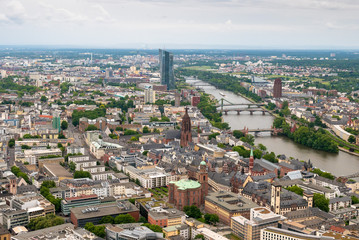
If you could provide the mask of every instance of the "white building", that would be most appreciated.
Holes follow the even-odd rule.
[[[144,102],[147,103],[153,103],[157,100],[155,98],[156,92],[151,88],[147,89],[145,89],[144,94],[145,92],[144,98]]]
[[[261,230],[260,240],[324,240],[335,239],[332,237],[318,236],[306,234],[304,234],[283,229],[281,229],[273,227],[268,227],[266,228]]]
[[[159,187],[166,186],[172,181],[176,181],[176,177],[171,175],[170,173],[166,173],[163,168],[155,167],[156,168],[144,169],[139,169],[135,168],[132,166],[127,166],[125,167],[124,168],[124,172],[129,175],[131,179],[138,179],[140,182],[142,187],[147,188],[154,188]]]

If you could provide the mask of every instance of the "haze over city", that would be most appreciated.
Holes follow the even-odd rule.
[[[359,37],[359,2],[354,0],[254,0],[211,0],[207,1],[197,0],[176,1],[172,0],[136,0],[132,1],[116,0],[105,0],[101,1],[87,0],[74,1],[70,0],[52,1],[36,0],[0,0],[0,27],[2,34],[0,45],[51,45],[77,47],[122,48],[219,48],[262,49],[267,48],[288,49],[355,49],[359,47],[358,41]]]

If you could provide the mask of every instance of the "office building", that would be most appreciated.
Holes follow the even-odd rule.
[[[253,208],[260,207],[250,200],[240,196],[237,194],[230,192],[226,192],[220,191],[218,192],[213,192],[206,196],[205,201],[205,212],[207,213],[214,214],[218,215],[220,221],[228,225],[230,225],[232,217],[237,216],[242,216],[248,218],[250,217],[250,209]]]
[[[167,51],[160,49],[159,50],[159,56],[160,68],[160,72],[161,84],[167,86],[167,90],[175,89],[174,71],[173,66],[173,54]]]
[[[261,230],[261,235],[260,240],[311,240],[326,240],[335,239],[331,237],[319,236],[312,235],[299,233],[297,232],[287,230],[274,227],[268,227]]]
[[[144,92],[145,96],[144,94],[144,101],[145,105],[147,103],[153,103],[157,100],[155,98],[155,94],[156,92],[151,88],[147,88],[149,89],[145,89]]]
[[[164,169],[158,167],[145,169],[139,169],[129,165],[125,167],[124,166],[123,170],[125,174],[129,174],[130,178],[133,179],[138,179],[140,182],[142,187],[147,188],[145,189],[166,186],[172,181],[176,180],[176,176],[166,172],[165,171]]]
[[[55,208],[53,204],[43,197],[43,196],[36,193],[28,193],[24,194],[19,194],[13,197],[10,201],[10,206],[15,209],[20,210],[27,210],[28,220],[30,223],[30,220],[38,217],[42,217],[48,214],[55,214]]]
[[[280,78],[276,78],[278,79],[275,79],[274,83],[273,92],[273,97],[276,98],[281,98],[282,96],[282,82]]]
[[[261,229],[269,227],[278,227],[279,221],[285,220],[285,217],[274,213],[268,209],[264,207],[260,207],[256,208],[252,208],[250,211],[250,219],[240,216],[232,217],[231,224],[231,228],[234,233],[244,240],[260,240]]]
[[[66,216],[70,214],[71,213],[70,209],[76,207],[89,206],[96,205],[100,204],[100,200],[98,196],[95,194],[91,194],[93,195],[85,195],[77,197],[70,197],[66,198],[61,201],[61,209],[62,213]]]
[[[105,216],[110,216],[115,217],[121,214],[130,214],[137,222],[139,218],[139,209],[128,201],[119,201],[117,202],[113,202],[90,206],[78,207],[72,208],[70,216],[71,222],[77,227],[84,227],[86,223],[91,222],[96,225],[100,223],[101,219]]]
[[[156,239],[164,239],[163,237],[163,233],[154,232],[148,228],[144,226],[141,226],[141,223],[130,223],[132,224],[127,224],[107,225],[106,228],[106,240],[129,240]]]
[[[99,239],[97,236],[90,232],[82,228],[79,228],[75,229],[73,224],[69,223],[65,223],[67,224],[63,224],[34,231],[23,233],[13,236],[12,237],[13,240],[26,240],[30,239],[53,240],[53,239],[60,240],[69,240],[73,239],[80,240],[90,240]],[[1,239],[4,240],[6,239]]]
[[[111,67],[109,69],[108,67],[105,71],[105,78],[110,78],[114,77],[113,70]]]
[[[28,214],[26,210],[10,210],[10,209],[3,212],[3,225],[8,229],[18,226],[25,226],[29,223]]]

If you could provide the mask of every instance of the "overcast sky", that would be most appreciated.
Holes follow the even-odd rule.
[[[172,48],[319,48],[359,48],[359,0],[127,0],[0,0],[0,45],[69,45],[83,47],[106,47],[125,48],[132,47],[155,48],[161,47]]]

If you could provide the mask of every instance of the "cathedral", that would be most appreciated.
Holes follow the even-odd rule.
[[[182,119],[181,130],[181,136],[180,143],[181,147],[187,147],[189,142],[192,142],[191,124],[191,122],[190,118],[188,114],[188,109],[186,106],[185,111],[185,113]]]

